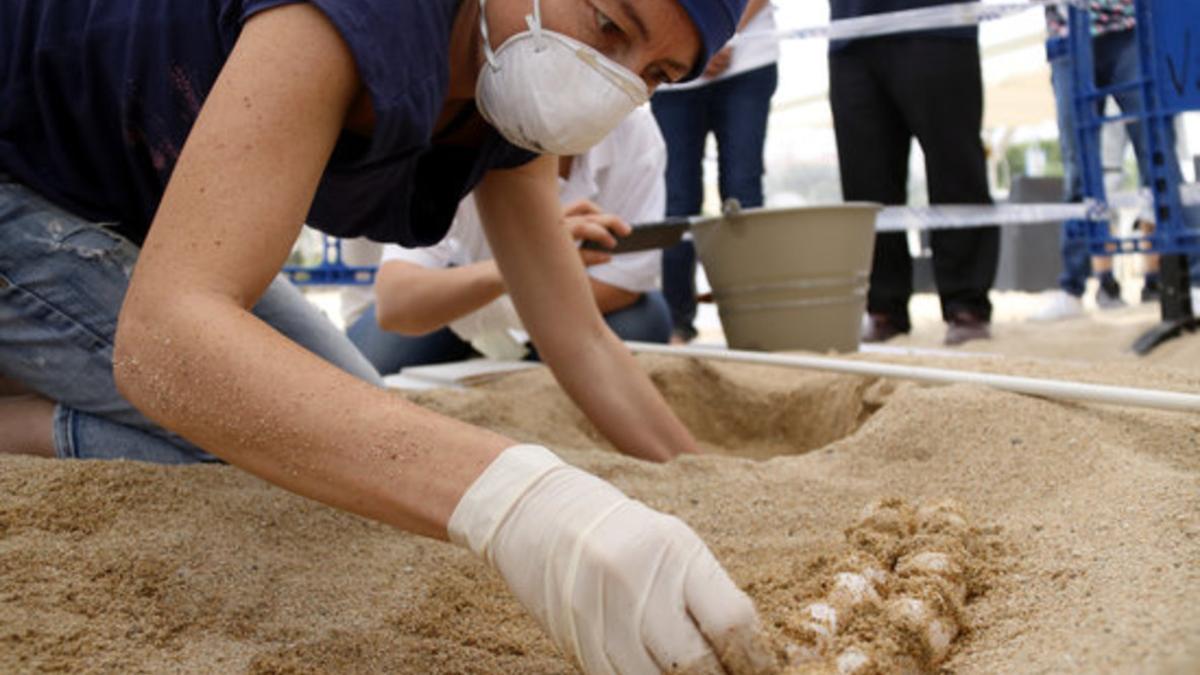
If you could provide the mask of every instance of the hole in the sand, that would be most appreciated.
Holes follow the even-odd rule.
[[[766,366],[713,363],[699,360],[668,357],[642,357],[639,361],[661,393],[706,452],[761,460],[783,455],[798,455],[825,447],[855,433],[885,403],[895,387],[894,381]],[[518,373],[465,390],[441,390],[407,394],[408,399],[442,413],[513,436],[559,448],[612,447],[568,397],[548,371],[537,369]]]
[[[727,366],[688,359],[655,364],[648,369],[651,377],[668,402],[706,450],[756,459],[807,453],[851,435],[882,406],[891,388],[871,378],[766,367]]]

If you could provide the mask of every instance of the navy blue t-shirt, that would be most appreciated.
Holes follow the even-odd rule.
[[[853,18],[870,15],[895,12],[941,5],[958,4],[968,0],[830,0],[832,20]],[[972,26],[894,34],[887,37],[936,37],[960,39],[975,41],[978,37],[978,29]],[[853,40],[840,40],[830,42],[830,51],[839,51],[855,41]]]
[[[180,151],[204,101],[247,19],[259,11],[302,0],[3,0],[0,13],[0,169],[76,215],[110,225],[137,243],[143,241]],[[370,138],[343,134],[326,169],[309,215],[309,224],[336,236],[363,236],[413,247],[438,242],[448,230],[458,203],[490,169],[518,166],[534,156],[508,143],[489,126],[482,142],[466,147],[433,142],[435,127],[447,92],[449,35],[461,0],[309,0],[327,16],[349,46],[375,110],[375,127]]]

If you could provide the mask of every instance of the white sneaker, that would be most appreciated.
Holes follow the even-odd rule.
[[[1082,300],[1060,289],[1043,293],[1045,299],[1041,308],[1030,317],[1030,321],[1041,322],[1053,322],[1083,316],[1084,312]]]

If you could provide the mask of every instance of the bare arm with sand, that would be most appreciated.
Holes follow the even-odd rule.
[[[444,538],[445,524],[464,489],[512,441],[446,420],[347,375],[284,338],[247,312],[280,268],[307,212],[319,178],[358,91],[358,78],[348,49],[316,11],[301,4],[265,13],[248,23],[186,143],[136,267],[119,322],[113,371],[123,394],[148,416],[233,464],[300,494],[421,534]],[[311,48],[287,49],[309,41]]]
[[[578,263],[571,237],[558,224],[555,158],[546,157],[516,169],[491,172],[475,190],[476,201],[491,247],[518,310],[544,361],[550,366],[560,384],[605,436],[624,452],[639,457],[662,460],[684,453],[698,453],[695,442],[638,366],[630,352],[607,327],[593,299],[588,277]]]
[[[298,494],[429,537],[455,539],[498,569],[514,593],[567,655],[589,672],[609,672],[611,658],[623,672],[648,673],[686,664],[707,672],[763,672],[774,666],[772,655],[760,642],[754,606],[728,577],[698,537],[681,522],[629,499],[610,485],[564,463],[548,451],[445,418],[352,378],[282,337],[248,311],[281,266],[303,220],[323,169],[361,91],[352,56],[332,26],[310,5],[289,5],[260,13],[246,25],[185,144],[132,277],[118,327],[113,369],[120,391],[147,416],[241,468]],[[586,288],[576,263],[571,294],[576,301]],[[556,211],[556,199],[545,199],[533,211]]]

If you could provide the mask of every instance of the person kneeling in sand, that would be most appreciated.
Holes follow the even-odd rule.
[[[0,268],[0,376],[37,395],[0,408],[0,450],[70,457],[119,457],[184,462],[216,457],[294,493],[424,536],[452,540],[493,566],[566,657],[587,673],[756,672],[776,667],[752,605],[693,530],[540,448],[444,417],[391,394],[340,331],[319,329],[296,290],[274,282],[304,221],[331,235],[426,246],[443,239],[461,198],[472,191],[508,288],[564,389],[614,445],[633,455],[662,459],[697,450],[696,443],[599,315],[575,248],[562,230],[556,182],[558,156],[582,154],[666,82],[695,77],[732,35],[745,0],[419,0],[197,0],[161,2],[7,0],[0,4]]]
[[[406,367],[462,360],[481,354],[496,359],[519,359],[528,356],[528,338],[505,287],[486,238],[474,200],[470,196],[462,202],[446,239],[431,248],[410,249],[395,245],[385,246],[375,288],[377,301],[348,329],[349,337],[381,374],[395,373]],[[640,108],[628,116],[613,132],[586,153],[560,159],[559,198],[565,206],[563,225],[575,240],[591,240],[610,247],[618,236],[629,233],[629,223],[660,221],[664,216],[666,147],[655,121],[648,109]],[[621,339],[665,343],[670,338],[670,313],[659,289],[660,250],[613,255],[580,248],[581,260],[587,265],[592,293],[608,327]]]

